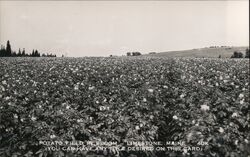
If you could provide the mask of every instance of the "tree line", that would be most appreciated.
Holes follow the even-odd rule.
[[[140,56],[142,54],[139,52],[127,52],[127,56]]]
[[[8,39],[6,46],[6,47],[2,45],[1,44],[0,53],[0,57],[56,57],[56,55],[51,53],[50,54],[48,53],[44,54],[46,53],[39,53],[38,50],[33,50],[32,53],[26,53],[25,48],[23,48],[22,52],[20,48],[19,48],[18,52],[14,51],[12,51],[10,42]]]

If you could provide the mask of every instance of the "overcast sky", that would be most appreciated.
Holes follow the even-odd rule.
[[[139,51],[143,53],[147,53],[153,51],[157,52],[198,48],[215,45],[242,46],[248,46],[249,38],[249,1],[243,1],[0,1],[0,43],[5,45],[7,40],[10,40],[13,49],[26,48],[26,52],[30,53],[33,49],[37,49],[41,52],[52,52],[58,55],[67,53],[70,56],[95,56],[122,55],[129,51]]]

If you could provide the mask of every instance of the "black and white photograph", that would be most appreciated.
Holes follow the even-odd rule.
[[[249,85],[250,81],[249,60],[250,56],[249,47],[249,0],[90,0],[0,0],[0,157],[250,157],[250,102]]]

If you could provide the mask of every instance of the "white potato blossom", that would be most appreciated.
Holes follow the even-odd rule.
[[[237,145],[238,145],[238,140],[235,140],[234,144]]]
[[[79,118],[81,119],[77,119],[78,124],[79,123],[83,122],[83,119]]]
[[[244,96],[245,95],[241,93],[239,96],[239,98],[243,98]]]
[[[175,114],[172,118],[176,120],[178,119],[178,118]]]
[[[225,132],[224,131],[224,130],[221,126],[219,129],[220,134],[221,133]]]
[[[140,129],[139,126],[136,126],[135,129],[138,130]]]
[[[5,99],[6,100],[8,100],[12,97],[7,96]]]
[[[107,102],[107,100],[108,99],[104,98],[103,102]]]
[[[32,116],[31,119],[32,121],[36,121],[38,119],[36,117]]]
[[[52,138],[52,139],[56,137],[53,133],[51,136],[50,134],[50,138]]]
[[[206,111],[210,110],[210,107],[209,106],[205,104],[206,105],[201,105],[201,110]]]
[[[235,117],[238,117],[238,113],[234,112],[232,115],[233,119]]]
[[[0,86],[3,92],[5,91],[5,88],[2,86]]]
[[[244,99],[240,100],[240,103],[241,105],[244,104]]]
[[[234,123],[230,122],[229,124],[230,126],[234,126]]]
[[[16,114],[14,114],[14,118],[17,119],[18,117],[18,115]]]
[[[77,85],[79,84],[75,85],[74,90],[79,90],[79,85]]]
[[[223,80],[224,83],[227,83],[229,81],[227,80]]]
[[[7,83],[6,80],[2,81],[3,86],[4,85],[8,84]]]
[[[155,117],[152,115],[150,115],[150,119],[153,119]]]
[[[148,92],[152,93],[154,90],[152,89],[148,89]]]

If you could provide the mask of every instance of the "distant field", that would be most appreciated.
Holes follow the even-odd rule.
[[[160,157],[165,156],[180,157],[184,156],[243,157],[249,156],[250,141],[249,74],[248,59],[188,58],[147,57],[95,58],[43,58],[12,57],[8,58],[0,58],[0,157],[31,157],[35,156],[44,157],[54,156],[61,157],[77,157],[81,156],[88,157],[95,155],[102,157]],[[153,150],[149,151],[138,150],[134,151],[128,149],[127,141],[159,141],[166,144],[161,146],[166,151],[157,151],[157,145],[146,145]],[[112,149],[102,150],[87,144],[81,145],[69,145],[64,141],[104,141],[118,142]],[[165,141],[182,141],[184,145],[178,145],[178,151],[168,150],[174,146]],[[55,144],[56,140],[59,144]],[[200,149],[190,150],[194,148]]]
[[[210,58],[218,58],[220,54],[222,58],[230,58],[234,51],[239,51],[243,53],[245,56],[245,49],[246,51],[247,47],[219,47],[217,48],[205,48],[197,49],[178,51],[161,52],[154,54],[150,54],[150,56],[156,56],[173,57],[194,57],[203,58],[201,57]]]

